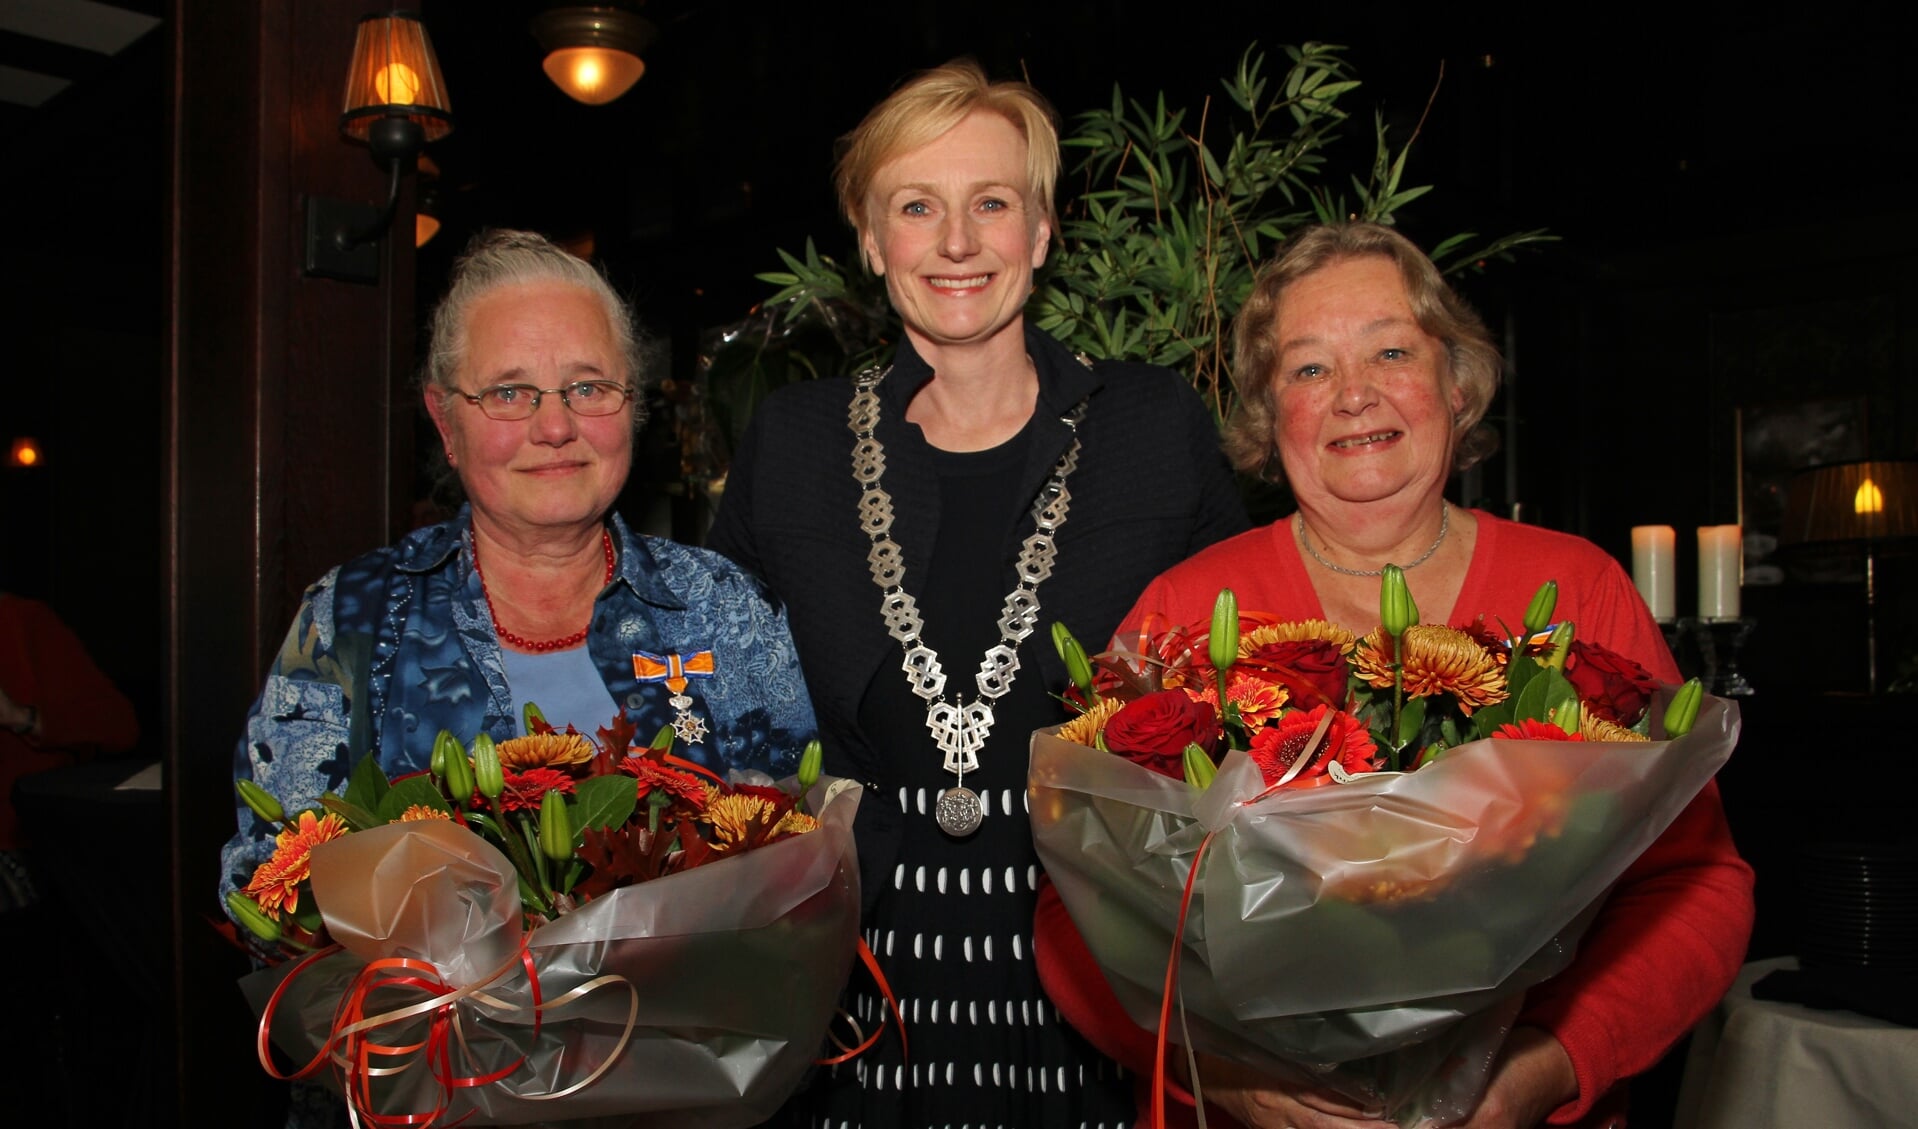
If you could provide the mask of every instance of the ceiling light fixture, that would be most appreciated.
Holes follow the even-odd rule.
[[[588,105],[603,105],[619,98],[641,78],[646,69],[641,55],[657,37],[657,27],[634,10],[606,5],[562,5],[544,10],[531,21],[531,30],[547,53],[542,66],[551,80],[570,97]]]

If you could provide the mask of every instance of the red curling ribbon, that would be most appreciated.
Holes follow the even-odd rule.
[[[337,944],[305,956],[276,987],[263,1010],[256,1040],[257,1055],[268,1074],[282,1080],[311,1078],[330,1064],[339,1069],[351,1122],[386,1129],[438,1126],[451,1108],[453,1091],[501,1082],[524,1064],[524,1055],[495,1071],[463,1075],[455,1063],[473,1060],[457,1004],[469,999],[500,1012],[531,1011],[531,1038],[538,1039],[545,1014],[601,988],[618,985],[629,991],[629,1012],[622,1036],[605,1061],[582,1080],[552,1093],[515,1096],[528,1101],[554,1100],[571,1095],[596,1081],[619,1060],[637,1023],[638,992],[624,977],[610,974],[594,978],[550,1001],[546,1001],[524,936],[516,953],[492,973],[464,989],[449,986],[430,962],[397,957],[371,961],[359,972],[337,1006],[328,1039],[311,1061],[292,1073],[282,1073],[272,1062],[270,1035],[272,1018],[288,986],[315,962],[342,949]],[[423,1062],[435,1083],[432,1109],[385,1115],[374,1110],[373,1079],[401,1074]],[[390,1044],[373,1041],[371,1032],[422,1015],[430,1016],[426,1036],[413,1044]],[[532,1005],[524,1009],[483,991],[518,967],[526,972]],[[427,999],[368,1015],[368,1001],[374,993],[391,990],[425,993]],[[443,1124],[449,1127],[465,1121],[470,1113]]]
[[[1167,1035],[1178,975],[1183,934],[1202,859],[1216,831],[1207,833],[1196,851],[1185,883],[1165,976],[1155,1049],[1151,1093],[1151,1129],[1165,1129],[1165,1106]]]
[[[873,953],[863,938],[858,941],[858,955],[873,978],[898,1028],[901,1045],[901,1059],[904,1063],[909,1058],[907,1035],[902,1016],[896,998]],[[857,1044],[838,1055],[816,1060],[816,1064],[824,1066],[836,1065],[850,1060],[874,1046],[884,1033],[885,1027],[883,1021],[872,1033]]]

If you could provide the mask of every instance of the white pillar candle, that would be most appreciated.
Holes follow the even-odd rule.
[[[1742,553],[1741,528],[1737,525],[1699,527],[1699,615],[1703,618],[1737,618],[1740,614],[1740,588]]]
[[[1667,525],[1637,526],[1632,528],[1632,574],[1636,587],[1655,618],[1662,621],[1675,619],[1675,529]]]

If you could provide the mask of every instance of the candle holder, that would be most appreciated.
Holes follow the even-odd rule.
[[[1709,618],[1687,617],[1679,621],[1679,627],[1696,645],[1700,660],[1700,680],[1707,691],[1716,696],[1739,698],[1753,696],[1757,692],[1740,670],[1739,665],[1742,648],[1755,627],[1755,620],[1743,617],[1721,617]]]
[[[1672,617],[1655,619],[1669,652],[1683,674],[1688,677],[1697,672],[1696,649],[1689,636],[1687,625],[1690,621]]]

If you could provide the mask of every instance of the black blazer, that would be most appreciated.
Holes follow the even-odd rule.
[[[1039,375],[1036,431],[1020,491],[1035,496],[1072,435],[1060,418],[1085,398],[1079,465],[1068,481],[1072,499],[1067,522],[1058,534],[1056,571],[1039,586],[1040,624],[1020,655],[1037,652],[1047,689],[1061,691],[1067,677],[1046,636],[1055,621],[1063,621],[1090,650],[1101,650],[1144,587],[1164,569],[1249,526],[1212,417],[1194,391],[1175,373],[1155,366],[1109,361],[1087,367],[1055,340],[1027,325],[1027,348]],[[782,387],[759,406],[734,461],[708,544],[763,577],[786,606],[825,748],[825,773],[864,781],[869,789],[856,823],[867,905],[895,864],[899,827],[894,767],[869,744],[857,725],[860,699],[894,645],[879,614],[880,596],[867,567],[870,538],[859,526],[860,487],[852,477],[851,380],[833,379]],[[903,339],[880,392],[883,407],[876,436],[887,447],[883,483],[895,502],[892,535],[906,553],[906,588],[918,597],[939,525],[939,486],[933,467],[911,457],[906,407],[932,370]],[[1004,548],[1002,589],[1012,589],[1019,542],[1033,530],[1027,516]],[[975,656],[947,658],[948,675],[969,681]],[[1028,660],[1019,676],[1036,676]]]

